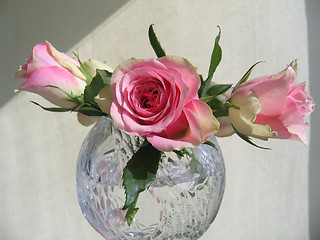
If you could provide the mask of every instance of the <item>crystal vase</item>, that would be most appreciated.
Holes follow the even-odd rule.
[[[110,118],[102,117],[91,130],[84,141],[79,154],[77,165],[77,187],[79,203],[84,216],[92,226],[106,239],[122,240],[145,239],[197,239],[201,237],[213,221],[219,209],[225,186],[225,171],[223,158],[219,147],[214,136],[209,139],[216,147],[203,144],[189,150],[191,154],[182,156],[173,152],[163,153],[155,180],[149,189],[141,193],[136,206],[140,209],[129,227],[125,218],[126,210],[122,210],[125,199],[125,192],[122,183],[122,172],[127,162],[142,143],[144,139],[130,136],[114,128]]]

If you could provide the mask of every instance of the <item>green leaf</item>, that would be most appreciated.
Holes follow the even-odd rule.
[[[68,99],[68,100],[76,103],[80,105],[82,102],[83,104],[83,100],[82,96],[77,95],[73,95],[71,92],[71,94],[65,91],[59,87],[54,85],[47,85],[44,87],[48,87],[55,88],[61,91],[67,96],[71,99]]]
[[[232,86],[232,84],[216,84],[212,86],[208,89],[208,95],[211,96],[217,96],[224,93],[229,90]]]
[[[245,135],[244,135],[238,131],[237,130],[232,124],[232,126],[236,134],[245,141],[250,144],[258,148],[266,150],[270,150],[270,148],[263,147],[256,144],[252,142],[250,137]]]
[[[174,150],[172,151],[177,155],[179,159],[183,157],[184,155],[183,149],[182,151]]]
[[[195,173],[199,172],[197,170],[198,163],[199,165],[199,161],[198,159],[190,149],[186,148],[183,150],[184,154],[185,154],[191,158],[190,162],[189,163],[190,168],[191,172]]]
[[[201,98],[200,100],[205,102],[209,105],[212,110],[213,113],[216,118],[226,116],[228,116],[228,110],[229,108],[233,108],[238,110],[241,109],[237,106],[232,104],[231,102],[222,100],[222,101],[216,96]]]
[[[44,107],[38,103],[33,101],[30,101],[34,104],[38,106],[47,111],[54,112],[66,112],[71,111],[74,109],[72,108],[66,108],[50,107]]]
[[[153,28],[153,24],[152,23],[149,27],[149,29],[148,34],[150,43],[155,53],[158,58],[165,56],[166,56],[165,52],[162,47],[159,41],[158,40]]]
[[[294,59],[289,65],[293,68],[296,73],[297,73],[298,69],[298,60],[296,59]]]
[[[100,77],[103,81],[105,85],[110,85],[110,81],[112,74],[112,73],[104,69],[96,69],[96,76],[94,77]]]
[[[207,102],[207,103],[211,108],[213,113],[216,118],[224,116],[228,116],[228,109],[225,104],[225,103],[216,98],[214,98]]]
[[[264,61],[260,61],[256,63],[249,68],[249,69],[243,76],[235,86],[232,92],[234,92],[239,85],[247,81],[254,67],[258,64],[263,62]]]
[[[210,141],[207,141],[203,144],[206,144],[212,147],[216,150],[218,151],[218,149],[215,144]]]
[[[215,40],[214,48],[211,56],[211,60],[208,74],[208,78],[213,75],[222,58],[222,50],[219,44],[221,33],[221,29],[218,25],[217,27],[219,28],[219,32]]]
[[[226,101],[225,106],[225,107],[229,108],[233,108],[239,110],[240,110],[240,107],[237,106],[228,101]]]
[[[123,209],[128,209],[126,216],[127,221],[130,226],[132,220],[138,209],[135,207],[140,193],[151,186],[152,183],[155,179],[161,155],[161,152],[153,147],[150,143],[146,142],[140,148],[132,157],[128,162],[126,166],[123,171],[123,185],[125,189],[126,196],[126,200]]]
[[[129,226],[130,226],[133,220],[136,213],[138,212],[139,208],[135,208],[131,210],[129,208],[126,215],[126,219]],[[130,214],[127,213],[130,211]]]
[[[175,167],[176,166],[180,165],[176,162],[170,157],[168,158],[168,162],[172,163]],[[178,156],[178,158],[179,158],[179,157]]]
[[[214,47],[211,55],[211,59],[207,79],[202,83],[200,88],[198,92],[201,98],[207,96],[207,92],[210,86],[213,75],[222,58],[222,50],[219,44],[220,39],[221,35],[221,30],[219,26],[218,25],[219,31],[219,32],[216,38],[215,39]]]
[[[79,112],[87,116],[106,116],[106,114],[99,109],[89,106],[85,105],[83,107],[82,105],[78,111]]]
[[[229,116],[225,113],[227,112],[223,110],[219,111],[221,110],[216,110],[218,111],[214,111],[213,114],[216,118],[227,116]]]
[[[79,57],[79,55],[74,52],[73,53],[77,59],[80,65],[81,70],[85,77],[87,81],[87,84],[90,84],[92,80],[92,76],[88,70],[85,66],[81,61]]]
[[[201,74],[199,74],[199,77],[201,81],[201,86],[204,82],[203,75]]]
[[[112,74],[110,73],[106,70],[98,70],[97,68],[96,73],[96,75],[92,80],[90,84],[85,87],[84,94],[84,101],[90,103],[90,102],[94,102],[94,98],[99,94],[100,90],[106,86],[106,85],[110,85],[110,79]]]
[[[213,111],[217,110],[221,110],[225,109],[225,106],[223,102],[216,98],[214,98],[207,102],[207,103],[211,108]]]

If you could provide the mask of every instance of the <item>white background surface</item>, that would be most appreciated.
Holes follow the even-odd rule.
[[[218,31],[217,24],[222,28],[221,44],[223,51],[223,59],[214,78],[215,82],[224,83],[237,82],[251,65],[260,60],[267,61],[254,70],[253,77],[280,71],[295,57],[299,60],[298,80],[308,81],[313,97],[319,103],[319,46],[319,1],[286,0],[280,1],[247,0],[243,1],[229,0],[175,0],[89,1],[10,0],[0,2],[0,73],[1,89],[0,104],[0,239],[9,240],[32,239],[36,240],[71,239],[103,239],[90,226],[83,217],[77,203],[75,183],[75,168],[77,155],[83,139],[90,128],[84,128],[77,123],[75,115],[70,113],[58,114],[46,112],[28,102],[33,99],[45,105],[45,101],[32,94],[22,93],[12,97],[13,89],[18,87],[21,81],[12,79],[13,74],[29,55],[33,46],[40,41],[49,40],[58,50],[70,52],[78,50],[82,59],[93,56],[106,60],[111,67],[115,67],[122,61],[131,57],[146,58],[154,56],[147,37],[148,26],[153,22],[158,36],[168,54],[186,57],[198,68],[198,72],[206,75],[214,39]],[[224,153],[227,172],[227,184],[223,202],[217,218],[202,239],[224,239],[233,240],[278,239],[285,240],[320,239],[319,225],[320,221],[318,176],[319,166],[319,131],[315,123],[320,122],[317,110],[312,119],[310,149],[297,142],[276,140],[259,143],[272,148],[272,151],[263,151],[250,146],[235,136],[219,141]]]

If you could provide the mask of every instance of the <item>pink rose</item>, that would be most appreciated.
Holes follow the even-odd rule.
[[[161,151],[181,150],[186,147],[194,146],[206,141],[208,137],[217,131],[219,124],[213,115],[210,107],[205,103],[199,100],[197,92],[200,86],[200,80],[196,70],[186,59],[172,56],[168,56],[157,59],[151,59],[143,60],[131,59],[124,62],[114,70],[111,80],[111,90],[114,96],[114,100],[111,105],[110,113],[114,123],[115,127],[126,132],[131,135],[140,136],[146,136],[147,140],[156,148]]]
[[[265,140],[269,138],[291,139],[301,141],[306,144],[307,142],[307,135],[304,127],[309,125],[304,121],[304,117],[313,111],[315,105],[313,100],[305,90],[305,82],[300,84],[294,83],[296,76],[294,69],[290,65],[284,70],[277,74],[257,78],[246,82],[240,85],[233,93],[229,101],[241,109],[229,108],[229,119],[236,130],[245,135]]]
[[[37,44],[33,49],[31,57],[27,59],[26,64],[22,66],[15,76],[17,78],[24,78],[27,80],[20,86],[19,90],[32,92],[38,94],[49,101],[58,106],[65,108],[71,108],[76,106],[75,103],[68,100],[68,96],[60,90],[52,87],[47,87],[47,85],[54,85],[67,92],[76,95],[81,95],[86,85],[86,81],[84,76],[79,67],[79,64],[77,60],[63,53],[58,52],[49,42]]]

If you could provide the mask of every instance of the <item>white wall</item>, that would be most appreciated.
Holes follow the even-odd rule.
[[[16,69],[30,53],[32,46],[43,40],[50,40],[59,50],[72,52],[78,49],[83,59],[94,56],[107,61],[113,67],[129,57],[146,58],[154,55],[147,39],[147,27],[154,22],[156,31],[167,53],[186,57],[197,67],[200,73],[206,74],[214,38],[217,33],[216,24],[222,27],[221,43],[223,51],[223,60],[214,79],[219,83],[236,82],[253,63],[260,60],[267,60],[253,72],[253,76],[278,72],[295,57],[299,59],[299,81],[310,80],[311,93],[319,103],[319,82],[317,78],[319,71],[319,29],[319,1],[287,0],[279,1],[248,0],[244,1],[228,0],[224,1],[212,0],[186,0],[84,1],[74,0],[64,1],[32,0],[26,1],[0,1],[0,70],[1,74],[0,103],[0,150],[1,154],[0,169],[0,239],[16,240],[25,239],[101,239],[82,216],[76,199],[75,178],[75,167],[78,150],[82,141],[89,129],[78,125],[74,114],[57,114],[45,112],[28,102],[34,100],[46,104],[43,100],[31,94],[23,93],[12,97],[12,91],[20,85],[12,77]],[[319,189],[317,185],[319,168],[318,149],[319,128],[314,125],[320,120],[317,110],[312,119],[310,151],[298,142],[276,140],[261,144],[271,147],[273,151],[262,151],[252,147],[235,137],[219,140],[224,153],[227,171],[227,185],[222,207],[214,223],[202,239],[269,239],[319,239]]]

